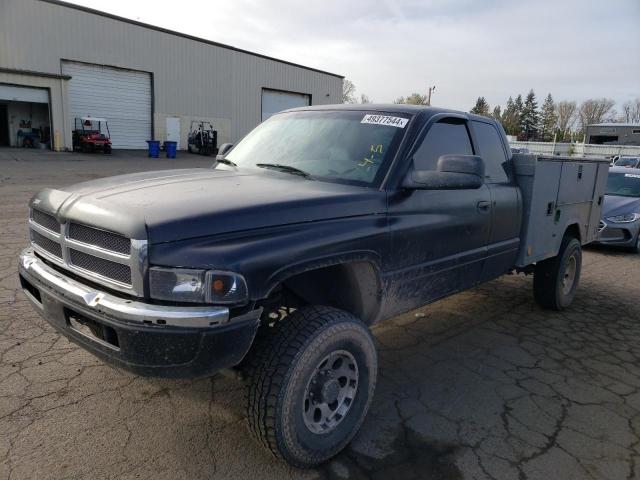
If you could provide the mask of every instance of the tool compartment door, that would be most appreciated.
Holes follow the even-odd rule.
[[[594,194],[594,186],[598,168],[598,164],[590,162],[563,162],[557,203],[559,205],[591,202]]]
[[[553,161],[538,161],[534,178],[532,191],[528,193],[530,197],[526,203],[528,208],[525,212],[524,223],[525,230],[521,252],[520,265],[527,265],[540,259],[548,258],[553,255],[558,227],[555,218],[559,184],[562,170],[562,163]]]

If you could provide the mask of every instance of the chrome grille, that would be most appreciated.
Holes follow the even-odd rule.
[[[60,229],[60,225],[54,216],[40,211],[32,208],[31,213],[31,219],[36,223],[45,228],[54,232],[59,233]]]
[[[60,244],[55,241],[50,239],[39,233],[34,230],[30,230],[31,238],[32,242],[43,249],[61,260],[62,258],[62,248]]]
[[[131,286],[131,268],[127,265],[104,259],[70,248],[69,251],[69,259],[71,264],[77,267],[126,285]]]
[[[119,234],[75,223],[71,223],[69,227],[68,238],[87,244],[92,245],[111,251],[126,255],[129,255],[131,250],[131,240]]]
[[[45,258],[67,270],[120,291],[142,295],[144,291],[144,278],[146,271],[146,240],[132,240],[120,234],[77,223],[70,222],[59,224],[53,215],[32,208],[29,215],[30,237],[34,249]]]
[[[598,227],[598,232],[601,232],[606,228],[607,224],[602,220],[600,220]]]

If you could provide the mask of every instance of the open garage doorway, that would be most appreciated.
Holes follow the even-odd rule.
[[[49,95],[48,89],[4,84],[0,84],[0,146],[5,146],[31,148],[50,148],[51,140],[51,131]]]
[[[0,146],[10,146],[9,139],[8,109],[6,104],[0,103]]]

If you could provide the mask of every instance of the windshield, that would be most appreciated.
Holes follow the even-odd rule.
[[[632,173],[609,173],[607,185],[606,194],[611,195],[634,197],[640,197],[640,174]]]
[[[399,114],[380,114],[358,111],[301,111],[275,115],[248,134],[225,158],[240,167],[272,168],[276,165],[294,168],[307,174],[316,179],[363,185],[374,185],[380,182],[406,129],[408,118]]]
[[[630,157],[624,157],[617,160],[614,165],[616,166],[629,167],[636,167],[636,166],[638,162],[638,158]]]

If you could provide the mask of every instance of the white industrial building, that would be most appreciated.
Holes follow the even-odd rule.
[[[78,6],[54,0],[0,0],[0,145],[19,146],[26,135],[32,135],[38,144],[48,145],[55,150],[71,150],[74,118],[87,116],[108,118],[114,148],[146,148],[146,139],[179,141],[179,148],[186,149],[187,138],[192,120],[209,120],[218,132],[218,143],[234,142],[272,113],[295,106],[341,103],[343,77],[338,75]]]

